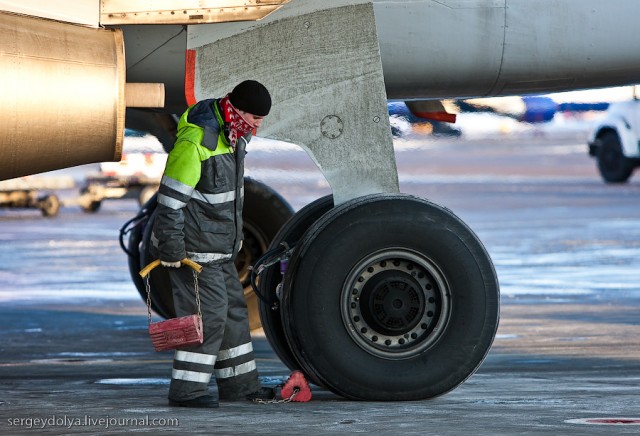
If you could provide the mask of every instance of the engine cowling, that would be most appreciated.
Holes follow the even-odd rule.
[[[0,180],[87,163],[120,160],[124,134],[125,96],[125,59],[122,32],[117,29],[108,30],[81,26],[5,13],[0,13],[0,105],[4,109],[3,133],[0,139]]]

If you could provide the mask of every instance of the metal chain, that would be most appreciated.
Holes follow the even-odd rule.
[[[151,292],[150,285],[150,275],[148,274],[145,278],[146,289],[147,295],[147,301],[146,299],[148,311],[148,320],[149,326],[151,323],[151,317],[152,319],[151,310],[151,303],[150,290]]]
[[[269,400],[265,400],[257,398],[252,401],[259,404],[269,404],[286,403],[291,402],[300,391],[300,389],[298,388],[294,388],[294,390],[290,397],[289,397],[285,399],[278,400],[274,398],[275,399]]]
[[[199,291],[198,280],[198,273],[194,270],[192,270],[194,281],[194,287],[195,291],[197,308],[197,313],[201,320],[202,319],[201,306]]]
[[[148,310],[148,322],[150,325],[152,321],[151,304],[151,300],[150,293],[151,295],[150,278],[150,272],[145,278],[145,285],[146,289],[147,297],[146,301]],[[198,316],[202,319],[201,306],[199,291],[198,280],[198,273],[194,270],[192,270],[194,281],[194,287],[196,296],[197,312]]]

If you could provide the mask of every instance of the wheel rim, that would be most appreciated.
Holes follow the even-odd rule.
[[[358,262],[349,274],[341,293],[341,309],[343,323],[354,341],[364,350],[377,357],[388,359],[404,359],[412,357],[431,347],[443,334],[450,315],[449,288],[443,274],[433,262],[422,254],[402,248],[393,248],[373,253]]]

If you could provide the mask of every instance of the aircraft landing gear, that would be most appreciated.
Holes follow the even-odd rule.
[[[278,321],[273,316],[277,311],[261,305],[261,317],[267,336],[281,359],[291,368],[302,368],[314,383],[322,385],[347,398],[362,400],[416,400],[434,397],[452,390],[475,372],[489,351],[498,325],[499,311],[499,293],[497,277],[488,254],[475,234],[450,211],[425,200],[402,194],[377,194],[357,198],[332,209],[310,225],[311,218],[327,208],[327,200],[321,199],[300,218],[294,217],[274,240],[274,244],[307,229],[292,253],[284,279]],[[275,264],[266,272],[260,290],[274,296],[274,276],[281,274]]]
[[[347,398],[366,400],[415,400],[434,397],[457,387],[479,367],[492,343],[498,323],[499,295],[497,278],[487,252],[472,231],[447,209],[417,198],[401,194],[388,116],[387,97],[372,2],[336,7],[312,7],[300,6],[298,13],[268,18],[253,24],[234,23],[224,29],[214,26],[188,26],[196,60],[189,66],[195,78],[192,92],[196,99],[225,94],[236,85],[237,77],[250,77],[263,83],[272,93],[275,104],[260,131],[261,136],[293,143],[304,148],[325,176],[334,196],[332,200],[321,200],[297,213],[278,234],[274,245],[283,241],[296,248],[282,250],[290,257],[283,277],[276,257],[259,261],[264,265],[257,285],[266,302],[260,302],[260,315],[265,332],[276,353],[290,369],[302,369],[311,380]],[[238,47],[253,47],[250,65],[218,61],[233,56]]]

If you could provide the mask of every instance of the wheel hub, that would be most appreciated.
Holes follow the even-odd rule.
[[[424,296],[420,289],[420,283],[408,274],[404,276],[402,272],[392,271],[383,271],[370,279],[363,288],[361,298],[363,302],[360,309],[363,317],[369,324],[387,335],[398,335],[410,331],[421,320],[424,307]]]
[[[353,268],[346,281],[342,293],[342,311],[343,321],[348,331],[357,344],[366,351],[377,356],[392,359],[408,358],[420,353],[432,345],[439,337],[448,319],[449,311],[448,287],[442,274],[433,262],[421,255],[410,250],[394,249],[375,253],[362,260]]]

